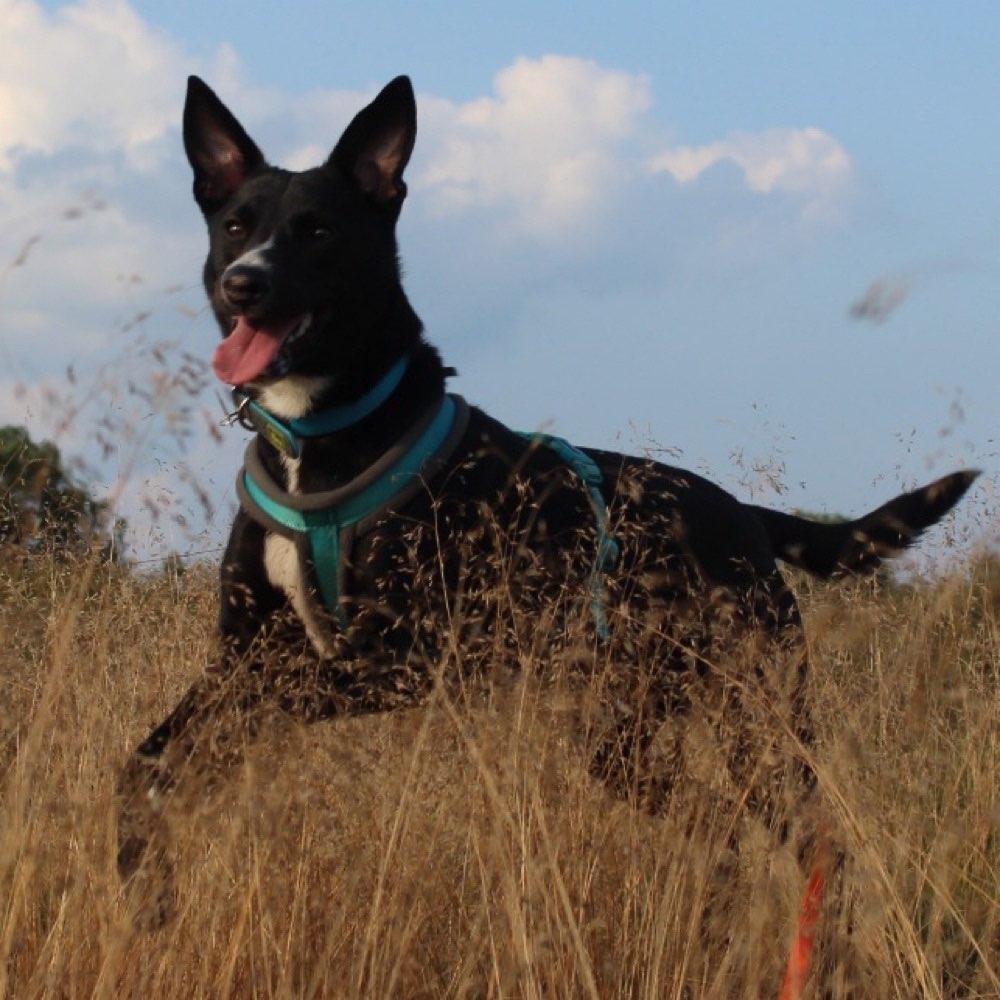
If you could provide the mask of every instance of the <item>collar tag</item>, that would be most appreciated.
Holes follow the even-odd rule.
[[[250,418],[258,432],[273,446],[288,458],[298,458],[300,454],[297,438],[285,428],[268,419],[258,407],[252,405],[249,408]]]
[[[237,407],[235,411],[227,417],[226,424],[229,426],[238,423],[248,430],[256,431],[281,453],[290,458],[300,458],[301,451],[298,438],[290,428],[269,413],[247,394],[236,387],[233,391],[233,397]]]

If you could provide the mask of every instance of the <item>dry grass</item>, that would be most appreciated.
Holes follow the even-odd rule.
[[[215,599],[211,572],[139,578],[118,571],[36,559],[20,563],[8,558],[0,583],[0,994],[12,997],[774,997],[804,883],[795,859],[749,829],[738,860],[726,848],[730,817],[713,815],[694,789],[656,820],[613,800],[586,776],[563,697],[519,683],[470,709],[441,700],[427,709],[304,729],[286,723],[252,749],[247,762],[207,800],[175,807],[180,910],[170,927],[152,936],[132,931],[114,870],[114,780],[127,754],[210,658]],[[1000,850],[998,844],[1000,569],[986,560],[934,586],[876,592],[872,585],[803,588],[813,660],[813,706],[820,737],[814,760],[834,832],[849,856],[827,905],[817,967],[832,997],[1000,996]]]

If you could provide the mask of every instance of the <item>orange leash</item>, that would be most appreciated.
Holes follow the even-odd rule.
[[[815,941],[816,931],[826,886],[826,851],[822,842],[817,850],[816,859],[809,877],[800,909],[796,934],[789,955],[779,1000],[799,1000],[809,969]]]

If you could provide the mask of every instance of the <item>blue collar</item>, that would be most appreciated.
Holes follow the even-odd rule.
[[[237,405],[236,417],[250,429],[255,430],[287,457],[298,458],[301,453],[300,439],[319,437],[348,428],[374,413],[398,388],[409,366],[410,355],[404,355],[363,395],[357,400],[300,418],[281,420],[268,411],[240,387],[233,388],[233,398]]]

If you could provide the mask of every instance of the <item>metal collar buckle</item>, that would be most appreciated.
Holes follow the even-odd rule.
[[[251,397],[247,395],[234,390],[233,399],[236,404],[236,409],[228,413],[220,422],[220,426],[230,428],[238,424],[247,430],[253,431],[257,429],[251,418],[250,411]]]

